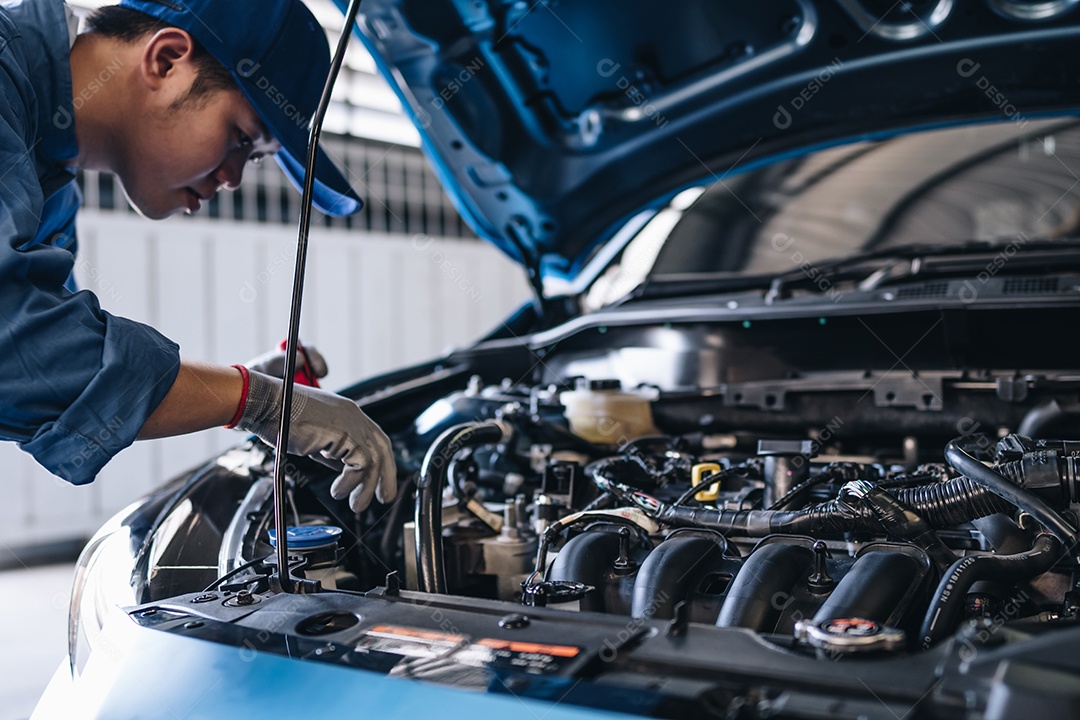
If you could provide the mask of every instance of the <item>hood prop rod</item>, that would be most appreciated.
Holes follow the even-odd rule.
[[[345,21],[317,109],[310,126],[298,231],[296,261],[294,274],[289,326],[285,356],[284,384],[282,398],[281,420],[275,450],[275,463],[273,489],[274,523],[276,531],[277,580],[281,590],[286,593],[313,591],[318,585],[307,580],[293,577],[289,569],[285,488],[285,471],[292,404],[300,319],[313,199],[316,161],[318,156],[318,145],[323,123],[359,10],[360,0],[350,0],[345,16]]]
[[[541,325],[548,314],[549,304],[544,294],[541,267],[542,258],[540,251],[530,252],[523,236],[533,240],[532,247],[539,248],[532,234],[524,220],[516,218],[507,226],[507,236],[519,254],[526,272],[527,280],[533,293],[533,305],[536,316]]]

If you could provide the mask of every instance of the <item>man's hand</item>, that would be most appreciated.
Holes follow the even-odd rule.
[[[297,351],[296,361],[297,381],[303,384],[318,387],[318,383],[309,378],[323,379],[327,374],[328,368],[325,358],[312,346],[301,345]],[[277,378],[282,378],[284,373],[286,354],[284,340],[278,348],[251,359],[244,364],[249,370],[259,372]]]
[[[348,497],[350,506],[357,514],[366,509],[374,496],[384,503],[392,502],[397,494],[396,466],[389,437],[349,399],[321,389],[295,385],[291,413],[288,452],[311,457],[335,469],[345,468],[331,486],[331,495],[338,500]],[[251,370],[248,394],[242,415],[236,425],[240,429],[253,433],[272,446],[277,440],[283,389],[282,380]]]

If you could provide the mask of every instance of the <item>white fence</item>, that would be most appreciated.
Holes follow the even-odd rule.
[[[445,239],[323,227],[313,229],[300,338],[327,356],[331,371],[323,386],[336,389],[356,380],[440,354],[447,346],[464,344],[491,330],[529,295],[522,271],[492,248],[475,240]],[[180,344],[184,357],[230,364],[246,360],[274,346],[286,335],[296,232],[291,226],[181,218],[155,224],[124,213],[87,210],[80,215],[77,273],[81,287],[94,291],[108,311],[151,324]],[[0,551],[87,535],[118,510],[158,484],[242,439],[237,433],[219,429],[178,438],[139,442],[116,457],[93,484],[77,488],[50,475],[13,444],[0,442],[0,462],[8,469],[5,487],[14,492],[0,506]]]

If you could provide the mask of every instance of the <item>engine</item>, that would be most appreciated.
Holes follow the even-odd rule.
[[[837,417],[811,433],[661,432],[651,410],[657,394],[648,388],[623,389],[617,381],[578,380],[576,388],[485,386],[475,377],[469,388],[441,399],[418,417],[405,444],[415,479],[415,518],[404,526],[403,559],[407,586],[421,591],[497,599],[526,605],[670,621],[675,629],[691,622],[750,630],[782,646],[838,657],[853,653],[884,653],[929,648],[962,630],[972,637],[988,636],[1004,625],[1049,623],[1077,615],[1075,509],[1080,498],[1080,443],[1029,438],[1006,431],[993,438],[971,431],[935,448],[919,447],[915,438],[864,437]]]

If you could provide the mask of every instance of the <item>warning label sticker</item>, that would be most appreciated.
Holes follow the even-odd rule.
[[[475,642],[455,653],[454,657],[458,662],[476,667],[488,667],[501,670],[514,670],[531,674],[553,674],[564,666],[568,660],[577,656],[581,652],[579,647],[502,640],[486,638]]]
[[[474,640],[464,635],[391,625],[380,625],[370,629],[357,645],[357,650],[386,653],[416,660],[441,660],[440,665],[448,664],[493,670],[545,675],[556,673],[581,654],[581,647],[486,638]]]
[[[369,650],[417,658],[433,658],[445,655],[466,641],[466,636],[421,629],[386,625],[378,625],[369,630],[358,646]]]

